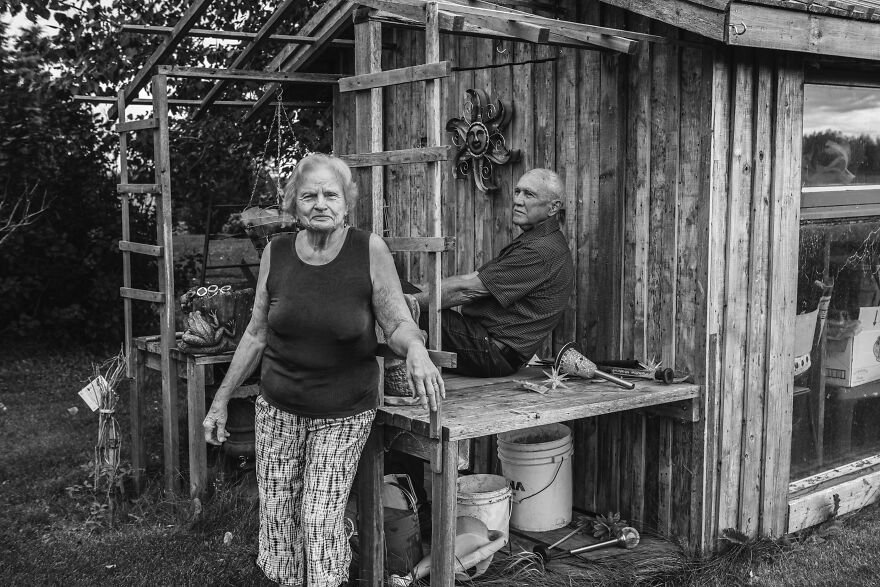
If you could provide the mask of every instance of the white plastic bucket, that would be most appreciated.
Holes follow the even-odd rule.
[[[487,474],[476,474],[459,477],[457,481],[457,515],[474,517],[482,521],[490,531],[495,530],[502,532],[505,536],[509,535],[509,525],[511,510],[511,489],[505,477]]]
[[[498,457],[501,462],[503,475],[507,478],[512,489],[512,508],[510,526],[523,531],[548,531],[564,527],[571,522],[572,492],[572,470],[571,457],[573,453],[571,430],[563,424],[549,424],[498,435]]]

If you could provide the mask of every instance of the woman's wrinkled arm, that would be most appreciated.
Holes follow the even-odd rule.
[[[396,354],[406,357],[408,375],[412,386],[424,406],[436,411],[437,396],[445,397],[445,387],[440,373],[429,357],[422,334],[412,317],[403,295],[398,276],[390,251],[380,237],[371,234],[370,243],[371,278],[373,285],[373,307],[378,323],[385,333],[388,345]]]
[[[226,432],[227,405],[232,393],[248,377],[253,373],[259,363],[266,345],[268,324],[268,294],[266,285],[269,268],[271,241],[262,254],[251,319],[236,349],[226,374],[215,395],[210,408],[203,422],[206,441],[213,444],[222,444],[230,435]]]

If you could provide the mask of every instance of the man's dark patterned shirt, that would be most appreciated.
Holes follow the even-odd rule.
[[[476,318],[485,327],[491,336],[519,353],[525,361],[530,357],[559,322],[573,289],[574,273],[572,256],[565,237],[560,230],[558,219],[553,216],[525,232],[501,250],[499,255],[478,269],[479,277],[491,295],[462,306],[462,314]]]

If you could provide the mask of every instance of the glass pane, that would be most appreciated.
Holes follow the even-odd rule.
[[[802,182],[804,186],[880,185],[880,89],[817,85],[808,84],[805,88]]]
[[[806,224],[801,225],[798,270],[798,314],[795,341],[796,369],[805,371],[795,377],[795,394],[793,407],[792,454],[791,479],[797,479],[880,452],[880,219],[873,217],[865,219],[849,219]],[[828,310],[826,320],[822,320],[819,308],[824,293]],[[804,354],[810,354],[810,361],[805,365]]]

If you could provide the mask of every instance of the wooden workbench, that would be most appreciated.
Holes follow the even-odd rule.
[[[175,348],[171,350],[170,356],[178,376],[187,382],[187,434],[188,442],[190,495],[195,498],[203,493],[207,482],[207,453],[202,424],[205,414],[206,385],[214,383],[213,365],[231,363],[233,352],[211,355],[193,355],[184,353]],[[160,343],[157,336],[135,338],[135,372],[130,393],[132,467],[137,492],[142,488],[142,477],[145,465],[145,449],[143,435],[143,400],[146,369],[160,370]],[[178,454],[178,433],[177,424],[178,410],[176,393],[172,393],[170,398],[163,398],[162,411],[163,439],[163,462],[167,489],[175,490],[180,476]],[[238,387],[231,397],[245,397],[259,394],[259,384]]]
[[[545,378],[540,368],[527,368],[510,377],[482,379],[445,375],[446,397],[442,404],[442,428],[440,441],[429,439],[429,414],[419,406],[384,406],[379,409],[374,429],[361,460],[359,487],[363,505],[359,522],[362,550],[361,580],[369,584],[383,574],[382,511],[377,498],[370,504],[364,504],[363,496],[377,495],[375,484],[382,476],[386,437],[390,447],[426,459],[440,446],[440,470],[435,469],[432,491],[432,586],[453,586],[453,544],[456,513],[456,484],[459,443],[474,438],[537,426],[629,410],[672,404],[694,404],[700,393],[700,386],[687,383],[667,385],[656,382],[636,382],[636,389],[629,391],[603,381],[570,380],[567,389],[560,388],[543,395],[523,389],[516,380],[540,381]]]

